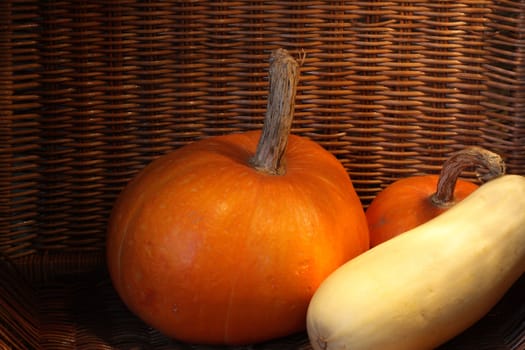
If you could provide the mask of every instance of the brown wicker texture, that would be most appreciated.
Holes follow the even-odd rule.
[[[268,57],[271,50],[282,46],[298,56],[305,53],[298,93],[293,132],[312,138],[334,153],[347,169],[365,207],[383,187],[400,177],[424,173],[436,173],[448,154],[467,145],[481,145],[504,156],[508,173],[525,174],[525,1],[519,0],[263,1],[39,0],[4,0],[0,2],[0,247],[2,257],[0,300],[0,345],[10,349],[95,349],[201,349],[205,347],[179,345],[150,330],[125,310],[107,282],[104,260],[105,230],[109,213],[116,196],[129,179],[155,157],[195,140],[215,135],[260,128],[266,106]],[[482,322],[478,332],[453,349],[525,349],[525,305],[522,298],[507,299],[513,302]],[[303,334],[254,349],[309,349]],[[523,283],[517,283],[517,294],[524,295]],[[472,170],[464,177],[475,180]]]

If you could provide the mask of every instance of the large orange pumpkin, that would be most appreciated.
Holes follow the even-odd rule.
[[[479,187],[479,185],[466,180],[459,179],[461,172],[468,167],[477,167],[481,180],[486,181],[501,175],[505,172],[505,165],[500,156],[483,148],[472,146],[457,152],[450,156],[444,164],[439,175],[425,175],[408,177],[395,181],[379,193],[370,204],[366,211],[367,222],[369,226],[370,242],[371,247],[378,245],[435,217],[462,200]]]
[[[283,79],[283,71],[297,75],[298,65],[283,49],[273,53],[270,68],[270,92],[268,110],[263,133],[257,131],[214,137],[197,141],[153,161],[128,184],[117,200],[110,219],[107,242],[107,257],[110,274],[116,289],[127,306],[147,323],[169,336],[192,343],[224,344],[246,344],[272,339],[304,330],[307,306],[312,295],[324,278],[346,261],[368,249],[368,231],[364,211],[345,170],[335,157],[312,140],[288,134],[293,113],[296,79]]]

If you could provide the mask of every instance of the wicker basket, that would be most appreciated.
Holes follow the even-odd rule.
[[[293,132],[313,139],[335,154],[346,168],[365,207],[381,188],[402,176],[437,172],[447,155],[467,145],[480,145],[504,156],[508,172],[525,175],[525,8],[524,0],[384,1],[259,1],[47,0],[0,0],[0,256],[0,349],[212,349],[195,345],[180,344],[147,327],[122,305],[107,276],[104,259],[105,229],[109,212],[118,193],[130,178],[155,157],[195,140],[215,135],[260,128],[266,106],[268,54],[278,46],[305,55],[298,94]],[[522,277],[497,307],[476,325],[447,344],[442,349],[525,349],[525,283]],[[304,333],[292,337],[238,349],[310,349]],[[475,181],[474,174],[467,172],[464,177]]]

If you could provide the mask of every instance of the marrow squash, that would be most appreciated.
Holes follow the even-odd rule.
[[[307,329],[311,344],[315,350],[332,350],[349,349],[356,350],[433,349],[459,334],[483,317],[503,296],[525,271],[525,177],[518,175],[504,175],[482,185],[464,200],[440,215],[369,250],[344,264],[328,276],[314,294],[309,305],[307,315]]]

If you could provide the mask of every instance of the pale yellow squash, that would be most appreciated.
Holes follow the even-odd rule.
[[[314,350],[412,350],[433,349],[460,333],[485,315],[525,271],[525,177],[517,175],[506,175],[486,183],[461,202],[446,212],[428,222],[375,247],[344,264],[329,276],[316,291],[309,305],[307,319],[307,331]]]

